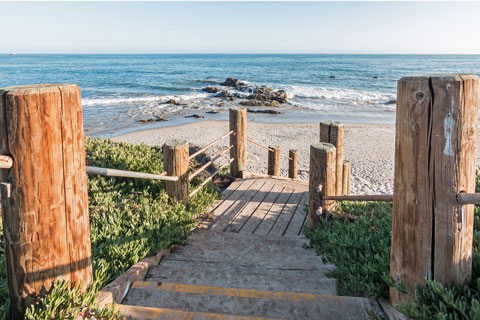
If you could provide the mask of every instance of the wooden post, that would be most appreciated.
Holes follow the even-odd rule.
[[[165,181],[166,190],[168,195],[176,199],[184,204],[188,204],[189,184],[188,176],[189,172],[189,144],[184,141],[173,140],[165,143],[163,147],[164,157],[164,167],[167,172],[167,175],[172,176],[176,176],[180,179],[176,181]]]
[[[346,160],[344,160],[343,163],[343,174],[342,191],[342,195],[349,195],[350,193],[350,187],[351,169],[351,165],[350,161]]]
[[[7,171],[2,169],[2,199],[7,278],[11,304],[11,316],[16,319],[23,319],[24,310],[51,288],[52,281],[57,279],[70,280],[77,288],[80,283],[83,290],[92,283],[91,250],[85,153],[80,88],[75,85],[61,85],[39,85],[12,87],[0,90],[0,122],[5,125],[0,128],[0,144],[2,153],[10,154],[13,159],[13,167]]]
[[[335,195],[335,181],[336,159],[336,152],[335,148],[332,144],[324,143],[316,143],[311,145],[310,150],[310,167],[309,190],[308,219],[308,224],[309,228],[315,228],[319,218],[317,214],[317,210],[321,209],[321,213],[325,213],[331,210],[334,206],[335,202],[331,200],[326,201],[322,201],[322,197],[326,195],[330,196]]]
[[[323,142],[333,144],[336,148],[336,178],[335,185],[336,195],[342,195],[343,190],[342,186],[343,178],[343,143],[344,129],[343,124],[336,122],[329,121],[325,121],[320,123],[320,142]]]
[[[246,113],[246,109],[240,108],[229,108],[229,120],[230,130],[234,130],[236,132],[230,136],[230,145],[234,146],[230,152],[230,157],[234,159],[234,160],[230,166],[231,175],[237,178],[244,178],[247,172],[246,165],[246,145],[247,141],[246,134],[247,130],[246,126],[247,122]]]
[[[280,172],[280,147],[278,146],[269,146],[269,149],[274,150],[272,151],[268,150],[268,175],[277,176],[279,176]]]
[[[473,205],[459,205],[455,196],[460,192],[471,193],[475,191],[475,172],[478,123],[479,80],[477,76],[465,75],[440,75],[432,76],[404,77],[398,81],[395,157],[395,165],[392,242],[390,272],[393,278],[404,283],[409,295],[400,294],[396,289],[390,287],[390,299],[393,305],[411,299],[416,287],[424,285],[425,279],[435,280],[445,285],[468,283],[471,279],[472,263],[472,248],[474,209]]]
[[[297,165],[298,161],[298,155],[297,150],[289,150],[289,170],[288,177],[292,179],[297,179],[298,175]]]

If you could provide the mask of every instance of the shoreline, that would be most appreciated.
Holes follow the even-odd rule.
[[[344,159],[352,162],[351,193],[373,194],[377,193],[388,194],[393,192],[394,136],[395,138],[394,125],[344,123]],[[309,148],[312,143],[319,141],[319,122],[299,123],[263,123],[249,121],[247,125],[247,136],[265,145],[277,145],[281,147],[281,154],[280,175],[286,177],[288,173],[288,160],[286,156],[289,149],[296,149],[298,154],[299,179],[308,180],[308,174],[301,170],[309,170]],[[144,143],[148,145],[163,145],[166,141],[175,139],[189,142],[191,146],[202,147],[228,132],[229,126],[228,121],[216,120],[204,120],[190,123],[158,128],[143,130],[116,136],[110,139],[116,141],[137,144]],[[248,142],[247,149],[247,171],[266,174],[267,166],[267,150]],[[206,151],[206,155],[215,155],[228,146],[228,137]],[[218,163],[224,163],[228,157],[224,156]]]

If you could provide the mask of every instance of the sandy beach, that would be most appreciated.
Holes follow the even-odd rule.
[[[393,193],[394,147],[394,126],[383,125],[345,124],[344,135],[344,159],[352,161],[352,193]],[[309,148],[310,144],[319,140],[319,123],[265,123],[249,122],[247,126],[248,137],[265,145],[277,145],[281,147],[281,176],[287,176],[288,161],[287,157],[289,148],[298,150],[298,169],[303,170],[309,170]],[[161,145],[165,142],[172,139],[179,139],[187,141],[192,145],[203,146],[219,137],[228,131],[228,121],[200,121],[195,123],[136,132],[114,137],[113,140],[137,144],[142,143],[150,145]],[[247,148],[247,164],[249,172],[266,173],[267,167],[267,151],[249,142]],[[227,146],[229,140],[225,138],[222,142],[209,149],[208,154],[214,155]],[[308,180],[308,173],[299,171],[299,178]]]

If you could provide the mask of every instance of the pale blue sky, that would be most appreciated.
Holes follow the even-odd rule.
[[[35,53],[453,53],[480,54],[480,2],[457,3],[447,2],[365,2],[205,2],[34,2],[0,2],[0,52]]]

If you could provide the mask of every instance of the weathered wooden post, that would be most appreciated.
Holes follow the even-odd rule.
[[[309,190],[308,217],[308,227],[312,228],[316,227],[319,218],[317,212],[317,210],[321,210],[318,213],[325,213],[331,210],[334,206],[334,201],[327,200],[329,201],[322,200],[323,195],[335,195],[335,181],[336,159],[336,148],[330,143],[313,143],[310,148],[310,167]]]
[[[342,187],[342,195],[349,195],[350,193],[350,187],[351,169],[351,165],[350,161],[346,160],[344,160],[343,163],[343,173],[342,180],[343,178]]]
[[[298,154],[297,150],[289,150],[289,168],[288,177],[292,179],[297,179],[298,175],[297,162],[298,164]]]
[[[178,181],[165,181],[166,190],[168,195],[175,198],[184,204],[188,204],[189,184],[189,180],[188,176],[189,172],[189,144],[184,141],[173,140],[165,143],[163,147],[164,159],[164,167],[167,172],[167,175],[172,176],[178,176]]]
[[[233,145],[233,147],[230,151],[230,157],[234,159],[230,167],[231,175],[237,178],[244,178],[244,176],[247,172],[246,165],[246,158],[247,160],[246,151],[246,147],[247,139],[246,134],[247,130],[246,126],[247,122],[246,113],[246,109],[240,108],[229,108],[229,120],[230,130],[234,130],[234,134],[230,135],[230,145]]]
[[[0,90],[0,153],[10,155],[13,159],[13,167],[7,171],[1,169],[3,218],[7,276],[11,305],[11,314],[14,319],[23,319],[24,310],[51,288],[52,281],[57,279],[70,280],[73,285],[86,288],[92,283],[91,251],[85,152],[80,89],[77,85],[61,84],[57,85],[39,85],[12,87]]]
[[[475,192],[475,174],[478,125],[479,79],[471,75],[439,75],[430,76],[404,77],[398,81],[396,130],[392,243],[390,271],[393,278],[404,283],[409,294],[400,294],[395,288],[390,288],[390,299],[393,304],[408,301],[412,296],[416,287],[424,285],[425,279],[435,280],[446,285],[467,283],[471,280],[474,206],[457,204],[456,195],[460,192]]]
[[[343,143],[344,129],[343,124],[337,122],[329,121],[325,121],[320,123],[320,142],[330,143],[335,146],[336,150],[336,168],[335,195],[342,195],[343,169]]]
[[[267,171],[268,175],[277,176],[279,176],[280,172],[280,147],[278,146],[269,146],[268,155],[268,169]]]

